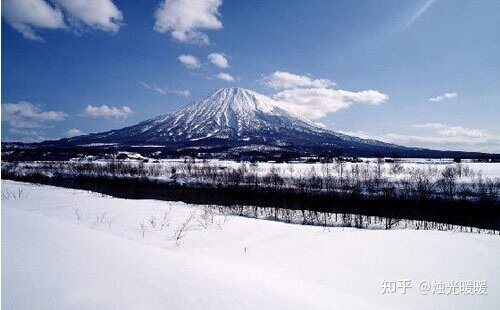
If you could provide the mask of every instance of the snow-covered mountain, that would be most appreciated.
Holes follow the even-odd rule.
[[[270,98],[247,89],[239,88],[221,88],[174,113],[160,116],[123,129],[71,138],[62,141],[75,144],[87,143],[154,144],[183,143],[220,140],[233,141],[244,141],[250,143],[260,143],[282,145],[300,145],[304,143],[334,144],[344,141],[361,141],[361,139],[350,137],[330,131],[308,120],[292,114],[281,107],[279,103]],[[380,144],[380,142],[371,141],[371,143]]]
[[[277,140],[278,136],[303,133],[312,134],[327,132],[309,121],[293,116],[288,112],[279,107],[278,103],[267,97],[250,90],[239,88],[222,88],[174,113],[147,120],[134,126],[101,134],[92,135],[92,138],[104,142],[115,142],[118,138],[120,142],[149,143],[157,143],[191,141],[210,139],[240,140],[247,141],[264,137]],[[82,138],[69,139],[76,141]]]
[[[42,143],[46,146],[97,146],[110,145],[126,147],[142,147],[161,146],[177,152],[188,149],[196,149],[205,152],[230,153],[261,152],[288,152],[309,154],[330,153],[358,156],[372,156],[381,155],[390,156],[396,153],[401,156],[428,156],[430,152],[434,152],[432,156],[442,156],[436,151],[403,147],[374,140],[370,140],[353,137],[334,132],[281,108],[279,102],[251,90],[240,88],[221,88],[174,113],[160,116],[126,128]]]

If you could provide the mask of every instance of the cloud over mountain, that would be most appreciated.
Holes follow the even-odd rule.
[[[196,0],[165,0],[157,7],[155,14],[155,22],[154,27],[155,31],[162,33],[169,32],[174,39],[180,42],[207,44],[209,43],[209,37],[201,30],[217,30],[223,27],[219,17],[218,7],[222,4],[222,0],[206,0],[202,1]]]
[[[299,75],[287,72],[281,71],[276,71],[271,74],[264,77],[263,82],[269,87],[277,90],[303,87],[320,88],[324,88],[336,85],[335,83],[327,79],[313,79],[307,75]]]
[[[301,115],[312,120],[321,118],[333,112],[350,107],[354,103],[361,103],[373,105],[378,105],[386,101],[389,97],[385,94],[374,90],[366,90],[357,92],[341,90],[337,90],[328,88],[297,88],[284,90],[275,94],[273,98],[282,103],[285,108],[297,115]]]
[[[111,0],[53,0],[51,3],[44,0],[6,0],[2,2],[2,15],[9,24],[26,38],[32,40],[43,41],[42,37],[36,33],[36,30],[51,29],[49,30],[64,29],[77,29],[83,27],[87,27],[97,29],[108,32],[117,32],[122,24],[123,16],[122,12],[117,8]]]
[[[207,57],[210,62],[220,68],[227,68],[229,65],[228,61],[224,54],[218,53],[212,53],[207,56]]]
[[[191,55],[183,54],[178,57],[178,60],[188,68],[191,69],[195,69],[200,67],[200,65],[198,60],[195,56]]]
[[[64,12],[69,16],[68,20],[72,21],[77,26],[82,24],[91,28],[97,29],[108,32],[116,32],[120,29],[123,19],[123,14],[111,0],[54,0],[55,3],[62,8]]]
[[[228,73],[220,72],[222,73],[217,74],[216,77],[221,80],[228,82],[234,82],[235,80],[235,78],[231,75]]]
[[[61,10],[52,6],[43,0],[4,0],[2,3],[2,17],[15,29],[28,39],[42,41],[44,40],[35,32],[35,28],[44,29],[64,29],[67,27]]]
[[[44,124],[51,122],[64,120],[67,116],[67,114],[61,111],[45,111],[29,102],[22,101],[17,103],[6,103],[2,104],[2,120],[8,123],[13,128],[40,128],[44,126]]]
[[[458,97],[458,93],[454,92],[448,92],[441,95],[427,99],[431,102],[441,102],[447,100],[454,99]]]
[[[318,119],[323,117],[330,113],[343,109],[349,108],[353,103],[363,103],[373,105],[378,105],[388,100],[388,95],[375,90],[351,91],[334,89],[335,83],[328,79],[314,79],[307,75],[300,75],[282,71],[277,71],[264,77],[263,81],[268,87],[280,91],[273,95],[273,99],[279,102],[285,108],[296,115],[302,116],[312,120]]]
[[[84,134],[86,134],[81,131],[81,130],[74,128],[72,129],[70,129],[66,131],[65,136],[69,138],[82,135]]]
[[[133,112],[131,108],[127,106],[124,106],[120,108],[112,106],[105,105],[97,106],[88,105],[85,109],[84,114],[85,116],[92,117],[116,118],[125,118],[132,114]]]

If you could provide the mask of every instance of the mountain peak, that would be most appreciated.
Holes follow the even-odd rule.
[[[187,140],[194,141],[211,138],[228,139],[234,139],[238,140],[261,136],[281,135],[285,132],[297,131],[302,132],[314,132],[323,131],[323,129],[307,121],[294,116],[280,107],[275,100],[248,89],[234,87],[230,88],[220,88],[180,110],[172,114],[161,116],[141,123],[133,127],[133,132],[138,132],[148,140],[183,141]]]
[[[247,93],[256,93],[255,91],[241,87],[223,87],[215,90],[213,93],[223,93],[230,94]]]
[[[217,89],[213,92],[216,93],[220,92],[231,93],[235,93],[250,92],[254,92],[251,90],[240,87],[223,87],[218,89]]]
[[[232,102],[238,101],[242,103],[250,101],[258,97],[261,101],[263,99],[269,103],[273,101],[273,100],[256,92],[252,90],[239,87],[226,87],[224,88],[220,88],[216,90],[207,96],[207,98],[220,98],[229,103],[234,103]]]
[[[248,89],[236,87],[231,88],[221,88],[214,91],[207,96],[194,102],[184,109],[176,113],[192,113],[196,114],[200,113],[204,114],[209,113],[207,116],[219,118],[222,113],[229,117],[228,113],[239,118],[244,117],[255,117],[255,113],[270,113],[275,112],[279,109],[279,105],[272,99]]]

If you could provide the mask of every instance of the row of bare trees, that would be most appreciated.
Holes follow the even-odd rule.
[[[127,178],[142,178],[164,180],[174,183],[224,187],[246,187],[278,190],[291,189],[304,193],[318,193],[348,197],[414,200],[436,199],[473,201],[498,202],[500,198],[500,180],[487,178],[460,163],[449,165],[443,168],[433,164],[405,167],[398,162],[386,163],[380,159],[374,162],[356,163],[348,164],[342,160],[314,165],[300,166],[293,164],[266,165],[255,163],[244,163],[228,165],[208,162],[195,164],[191,162],[181,163],[149,163],[125,161],[91,162],[48,162],[26,163],[2,163],[2,175],[30,175],[39,174],[49,176],[73,176]]]
[[[428,230],[451,231],[470,232],[492,234],[500,234],[500,230],[490,229],[484,229],[470,226],[450,224],[434,221],[401,219],[397,218],[345,213],[324,212],[302,209],[298,210],[276,207],[261,207],[240,205],[235,207],[219,206],[206,206],[205,208],[212,209],[210,213],[215,214],[232,215],[271,220],[304,225],[308,225],[321,226],[326,228],[331,227],[352,227],[364,229],[405,229]]]

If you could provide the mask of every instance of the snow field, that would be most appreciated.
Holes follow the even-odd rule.
[[[391,231],[312,227],[245,218],[214,215],[213,222],[206,225],[203,207],[174,202],[117,199],[89,192],[2,180],[3,189],[15,194],[2,200],[2,283],[2,306],[6,309],[166,309],[284,309],[294,308],[323,309],[327,308],[352,309],[495,309],[500,307],[499,236],[448,232],[401,230]],[[483,280],[488,282],[488,295],[452,296],[421,295],[416,287],[421,280],[437,281],[468,280]],[[382,294],[382,280],[412,279],[413,288],[405,294]],[[177,243],[173,235],[193,215],[192,220],[184,236]],[[160,227],[166,213],[169,226]],[[151,217],[156,220],[155,228],[150,224]],[[141,222],[147,228],[142,236]]]

